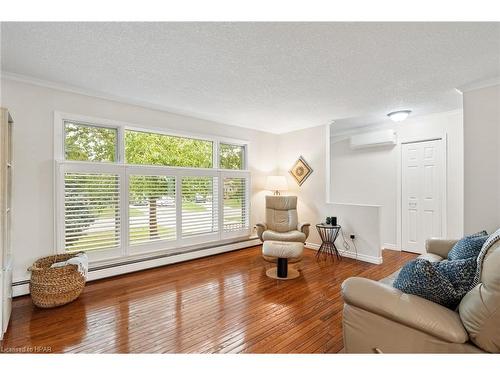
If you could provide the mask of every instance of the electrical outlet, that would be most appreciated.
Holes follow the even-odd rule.
[[[355,239],[355,234],[350,234],[350,239],[353,240]]]

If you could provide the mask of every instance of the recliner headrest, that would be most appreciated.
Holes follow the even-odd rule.
[[[268,208],[278,210],[289,210],[296,209],[297,207],[297,197],[295,196],[266,196],[266,208]]]

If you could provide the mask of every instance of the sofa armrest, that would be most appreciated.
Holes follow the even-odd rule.
[[[469,339],[468,334],[463,325],[458,313],[420,297],[404,293],[397,289],[372,280],[358,277],[350,277],[342,283],[342,292],[345,303],[355,306],[407,326],[421,331],[451,343],[465,343]]]
[[[297,230],[305,234],[307,240],[308,234],[309,236],[310,227],[310,223],[298,223],[297,228]]]
[[[447,258],[449,252],[452,248],[458,241],[457,239],[447,239],[431,238],[426,240],[426,252],[431,253],[441,256],[443,258]]]
[[[263,242],[263,240],[262,236],[264,231],[267,230],[267,225],[264,223],[257,223],[256,226],[258,238]]]

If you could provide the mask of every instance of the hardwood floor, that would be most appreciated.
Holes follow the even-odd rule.
[[[266,268],[272,266],[261,258],[261,246],[251,248],[88,283],[82,296],[73,303],[59,308],[45,310],[33,307],[29,296],[15,298],[13,305],[12,321],[2,343],[4,351],[32,350],[36,351],[102,353],[115,352],[232,353],[336,353],[342,348],[342,329],[341,325],[343,301],[340,295],[340,285],[347,277],[356,275],[378,280],[395,271],[416,255],[403,252],[383,251],[384,264],[376,265],[344,258],[340,261],[315,261],[315,251],[306,249],[300,267],[302,276],[295,280],[277,281],[264,276]]]

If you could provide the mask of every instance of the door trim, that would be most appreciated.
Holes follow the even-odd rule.
[[[442,160],[442,168],[441,179],[442,177],[441,191],[442,195],[441,206],[442,234],[443,238],[447,238],[447,192],[448,184],[447,186],[448,166],[447,158],[448,152],[448,136],[445,131],[442,135],[431,137],[418,137],[406,139],[398,143],[397,147],[399,148],[398,153],[397,180],[397,186],[398,184],[397,192],[396,215],[396,233],[397,237],[396,242],[397,247],[401,252],[402,248],[402,211],[403,207],[402,202],[402,153],[403,151],[402,144],[418,143],[438,140],[442,141],[440,153]]]

